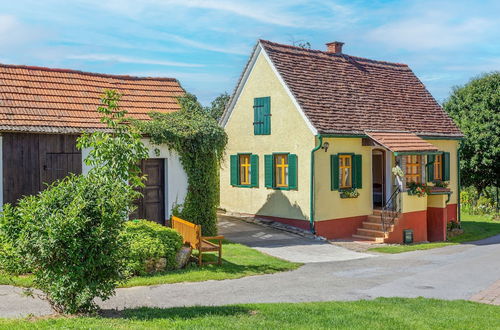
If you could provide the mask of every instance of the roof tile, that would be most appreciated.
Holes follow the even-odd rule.
[[[172,78],[149,78],[101,74],[62,69],[8,65],[0,64],[0,131],[18,131],[76,133],[78,132],[106,128],[100,121],[100,116],[96,109],[101,104],[100,99],[105,89],[116,89],[122,96],[120,103],[121,108],[128,111],[130,117],[142,120],[149,120],[148,113],[152,111],[166,113],[179,110],[180,106],[175,98],[185,93],[177,80]]]
[[[337,133],[362,134],[368,130],[398,130],[411,132],[421,135],[462,136],[461,132],[407,65],[366,59],[353,56],[306,49],[260,40],[261,44],[308,118],[320,133]]]

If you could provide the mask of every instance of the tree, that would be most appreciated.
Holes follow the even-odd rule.
[[[208,111],[213,118],[218,121],[221,118],[224,111],[228,104],[230,99],[230,95],[226,92],[225,92],[221,94],[211,102],[211,106],[208,109]]]
[[[493,72],[474,78],[463,87],[454,87],[452,93],[443,105],[444,109],[453,119],[464,134],[464,138],[461,144],[461,158],[460,167],[462,183],[466,186],[475,186],[480,196],[487,186],[499,186],[500,180],[500,72]]]

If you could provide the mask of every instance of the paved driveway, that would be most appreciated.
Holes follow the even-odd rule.
[[[245,222],[236,218],[225,216],[219,216],[219,232],[231,241],[249,246],[265,253],[293,262],[310,263],[339,261],[373,257],[373,254],[355,252],[329,243],[328,242],[304,237],[276,229]]]
[[[296,271],[267,275],[254,276],[233,280],[199,282],[118,289],[115,297],[101,304],[103,308],[133,308],[143,306],[167,308],[177,306],[208,305],[221,305],[239,303],[270,302],[294,302],[370,299],[377,297],[425,297],[447,299],[469,299],[488,288],[495,288],[495,282],[500,279],[500,235],[470,244],[448,246],[438,249],[411,252],[400,254],[335,261],[307,263]],[[15,289],[9,286],[0,286],[0,316],[16,316],[29,314],[44,314],[51,311],[45,303],[29,298],[21,297]],[[272,252],[293,244],[298,244],[304,249],[327,249],[331,248],[291,240],[288,235],[277,235],[252,242],[256,248],[267,248]],[[259,233],[260,229],[248,227],[250,232]],[[238,234],[223,230],[229,236]],[[289,250],[283,254],[294,255]],[[268,230],[262,230],[265,236]]]

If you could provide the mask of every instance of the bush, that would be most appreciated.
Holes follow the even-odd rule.
[[[497,208],[495,204],[496,192],[494,187],[488,187],[484,189],[482,194],[480,196],[475,187],[471,186],[462,189],[460,196],[460,200],[462,209],[467,212],[471,214],[482,215],[489,214],[493,214],[497,212]]]
[[[16,209],[9,204],[5,204],[3,207],[3,211],[0,215],[0,271],[10,274],[18,275],[28,273],[31,271],[27,264],[26,259],[17,247],[18,243],[22,238],[24,224]]]
[[[166,258],[166,264],[165,269],[174,269],[176,265],[176,255],[182,245],[182,237],[178,232],[172,229],[147,220],[133,220],[125,223],[125,227],[122,236],[127,243],[128,248],[126,270],[131,275],[142,275],[148,273],[148,265],[155,264],[159,262],[161,258]]]
[[[44,292],[44,297],[57,312],[70,313],[93,312],[97,307],[93,300],[98,297],[104,300],[113,295],[116,284],[124,279],[124,245],[120,235],[124,223],[128,216],[127,206],[130,202],[131,188],[126,183],[118,181],[109,182],[107,177],[95,173],[84,176],[71,176],[51,186],[36,196],[31,196],[20,199],[16,214],[24,225],[20,230],[19,238],[16,244],[17,252],[26,258],[27,264],[35,276],[35,285]]]

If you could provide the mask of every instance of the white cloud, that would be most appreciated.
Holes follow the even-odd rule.
[[[430,13],[417,17],[412,17],[393,22],[387,23],[367,33],[367,38],[373,41],[382,43],[394,48],[401,48],[412,51],[424,50],[422,51],[435,50],[454,49],[469,44],[479,42],[484,38],[487,33],[496,23],[485,18],[479,17],[470,17],[459,22],[446,16],[434,13]]]
[[[223,46],[216,46],[215,44],[211,44],[193,40],[180,36],[172,34],[166,33],[161,33],[160,35],[176,42],[183,45],[205,50],[222,53],[230,54],[243,55],[249,55],[249,50],[243,45],[225,47]]]
[[[5,50],[19,47],[28,46],[32,43],[40,39],[43,33],[38,29],[32,28],[20,22],[15,16],[9,15],[0,15],[0,50]]]
[[[202,67],[205,65],[191,63],[172,61],[156,60],[130,57],[118,55],[108,54],[85,54],[83,55],[71,55],[66,57],[69,59],[74,59],[94,61],[104,61],[124,63],[143,64],[164,66],[187,67]]]

